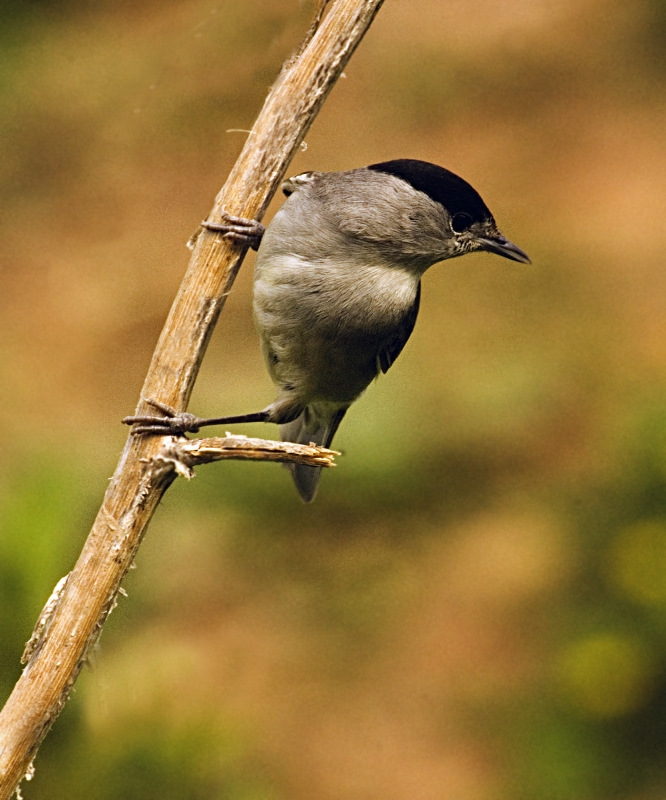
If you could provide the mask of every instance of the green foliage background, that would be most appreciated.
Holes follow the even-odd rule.
[[[664,268],[666,192],[666,5],[660,0],[480,0],[388,0],[289,171],[336,170],[397,157],[425,158],[455,170],[479,189],[506,234],[532,256],[532,268],[480,254],[434,267],[426,276],[419,325],[398,363],[350,412],[335,443],[345,452],[312,506],[301,506],[285,472],[272,465],[216,465],[201,469],[195,482],[173,486],[155,519],[90,669],[40,751],[25,798],[292,800],[451,800],[661,798],[666,791],[666,272]],[[127,434],[118,421],[134,408],[150,355],[187,261],[186,244],[231,166],[275,75],[307,25],[313,6],[293,0],[185,0],[96,3],[74,0],[0,4],[0,399],[3,445],[0,463],[0,685],[5,698],[19,674],[19,657],[42,605],[76,558]],[[211,345],[191,406],[201,415],[255,411],[272,398],[250,317],[252,258],[245,264]]]

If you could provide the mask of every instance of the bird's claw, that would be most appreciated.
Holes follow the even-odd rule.
[[[146,399],[147,403],[162,412],[162,416],[152,415],[145,415],[127,416],[121,421],[125,424],[135,426],[132,431],[132,435],[150,435],[183,436],[187,433],[197,433],[200,428],[200,418],[188,412],[179,412],[167,405],[152,399]]]
[[[210,231],[222,234],[224,238],[228,238],[248,246],[254,250],[258,249],[266,227],[256,220],[235,216],[223,211],[221,215],[223,222],[202,221],[201,226]]]

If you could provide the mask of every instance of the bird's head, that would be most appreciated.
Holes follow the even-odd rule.
[[[404,181],[417,191],[423,193],[442,208],[449,228],[441,233],[446,239],[449,247],[448,258],[476,251],[487,251],[521,263],[532,263],[526,253],[510,241],[500,232],[490,211],[476,190],[462,178],[439,166],[423,161],[411,159],[400,159],[371,165],[367,169],[394,176]]]

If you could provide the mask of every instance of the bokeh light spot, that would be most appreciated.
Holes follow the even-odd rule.
[[[591,636],[575,642],[569,646],[559,661],[559,685],[565,701],[577,711],[591,716],[606,718],[621,716],[632,712],[642,706],[649,698],[654,671],[652,658],[646,647],[639,641],[623,634],[605,633]]]
[[[608,577],[612,586],[636,602],[647,605],[655,605],[666,604],[666,525],[662,522],[644,521],[625,528],[615,539],[609,552]]]

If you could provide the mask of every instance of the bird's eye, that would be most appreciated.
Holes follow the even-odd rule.
[[[453,232],[460,233],[468,229],[473,224],[473,220],[471,216],[464,212],[457,212],[452,216],[451,221]]]

